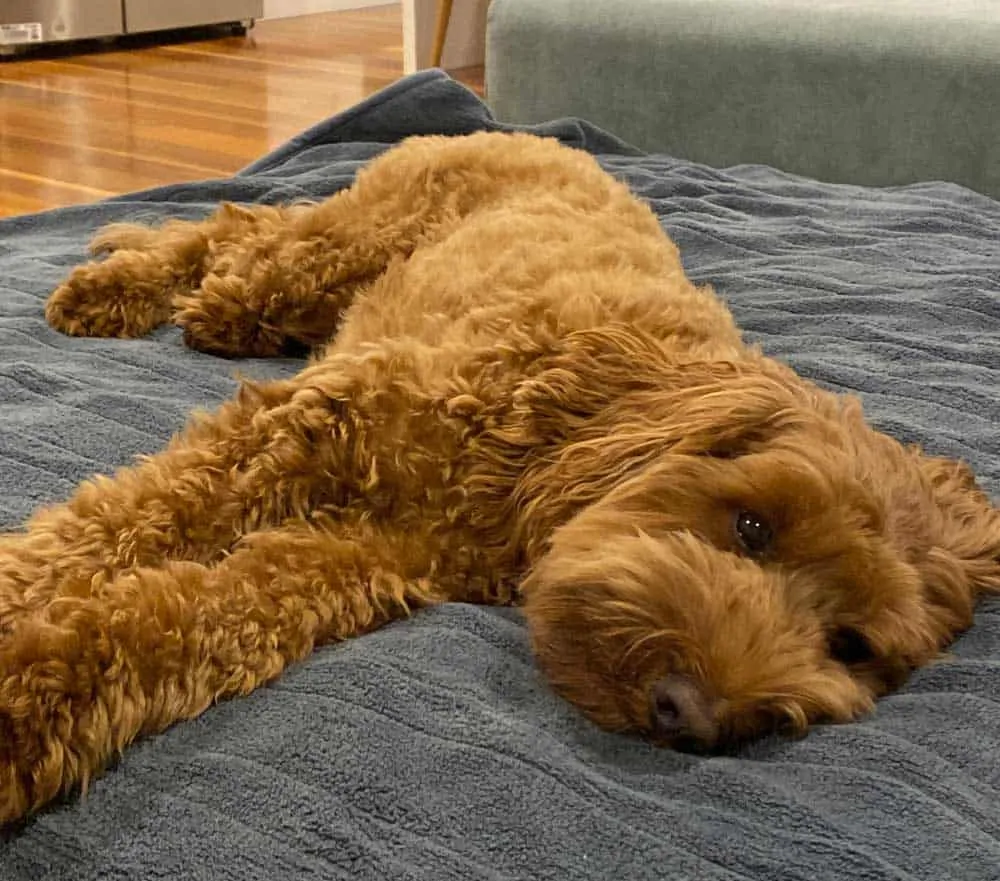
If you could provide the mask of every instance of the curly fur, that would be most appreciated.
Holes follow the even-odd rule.
[[[10,821],[87,782],[134,738],[199,714],[217,700],[252,691],[322,644],[361,634],[423,606],[444,601],[522,602],[537,657],[554,688],[606,729],[642,732],[667,745],[715,750],[776,729],[801,732],[814,722],[854,720],[970,624],[977,593],[1000,590],[1000,517],[963,464],[928,457],[866,427],[857,401],[827,393],[745,344],[722,302],[686,279],[677,251],[651,212],[585,154],[527,135],[480,134],[462,138],[413,138],[371,163],[349,189],[320,204],[244,208],[226,204],[201,223],[108,227],[93,242],[105,259],[78,267],[47,301],[46,319],[68,335],[140,336],[166,320],[183,327],[188,345],[224,356],[264,356],[325,346],[295,378],[245,387],[214,414],[196,416],[163,452],[81,486],[67,502],[40,511],[22,531],[0,539],[0,821]],[[749,518],[761,528],[752,542],[741,525]]]

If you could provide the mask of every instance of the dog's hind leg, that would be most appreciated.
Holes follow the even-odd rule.
[[[304,658],[318,645],[370,631],[417,608],[444,600],[430,579],[435,567],[433,539],[425,535],[322,520],[302,521],[250,535],[214,568],[190,562],[172,562],[161,568],[140,568],[124,574],[92,596],[65,598],[51,604],[0,643],[0,824],[34,811],[57,796],[87,783],[137,736],[162,730],[172,723],[197,716],[218,700],[247,693],[277,677],[288,665]]]
[[[263,236],[286,225],[291,215],[298,209],[261,206],[249,208],[224,203],[205,220],[197,222],[171,220],[156,228],[134,224],[112,224],[100,230],[90,244],[92,253],[107,257],[78,266],[50,296],[46,305],[46,317],[51,326],[69,335],[107,337],[141,337],[170,318],[173,297],[197,286],[217,255],[233,243],[254,235]]]
[[[333,337],[342,311],[350,304],[355,290],[378,277],[394,254],[408,250],[402,239],[417,232],[393,228],[391,205],[375,210],[352,192],[338,193],[320,205],[301,204],[285,207],[223,205],[203,222],[169,221],[158,228],[116,223],[98,232],[90,249],[107,257],[77,267],[48,298],[45,316],[52,327],[73,336],[139,337],[170,320],[183,327],[186,341],[192,348],[227,357],[270,357],[318,347]]]
[[[184,330],[185,343],[196,350],[225,357],[267,357],[303,353],[327,343],[335,334],[343,311],[349,306],[357,290],[373,281],[385,268],[392,248],[380,250],[374,243],[380,237],[372,219],[354,207],[352,197],[345,190],[324,203],[338,220],[325,229],[313,230],[307,222],[318,206],[300,206],[288,224],[275,235],[252,234],[220,250],[198,285],[174,295],[172,320]]]
[[[433,221],[434,204],[408,208],[405,192],[387,192],[364,185],[364,176],[357,184],[316,205],[302,206],[279,235],[263,237],[253,234],[222,250],[198,286],[175,297],[173,321],[184,329],[185,340],[191,348],[225,357],[267,357],[316,349],[334,338],[343,313],[350,306],[356,292],[374,282],[393,260],[408,257]]]
[[[466,216],[501,202],[510,194],[534,191],[563,195],[574,210],[604,210],[618,204],[629,218],[661,236],[654,214],[638,207],[626,188],[606,176],[591,156],[530,135],[479,133],[468,137],[413,137],[383,154],[361,170],[352,186],[319,203],[277,208],[225,206],[202,224],[169,223],[151,233],[131,227],[112,227],[94,241],[99,250],[114,249],[106,261],[81,267],[52,295],[47,312],[51,324],[70,334],[136,336],[171,318],[184,329],[186,342],[194,348],[227,357],[272,356],[320,346],[332,339],[356,292],[371,284],[395,261],[405,260],[417,248],[448,235]]]

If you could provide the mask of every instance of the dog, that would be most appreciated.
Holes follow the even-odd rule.
[[[0,537],[0,822],[13,821],[86,784],[134,739],[196,716],[221,699],[251,692],[321,645],[366,633],[425,606],[450,601],[521,605],[539,667],[554,689],[605,730],[639,733],[664,746],[712,753],[772,733],[804,734],[813,724],[854,721],[970,625],[977,596],[1000,591],[1000,515],[964,463],[928,456],[868,427],[858,400],[825,391],[745,342],[723,302],[686,278],[678,252],[650,209],[585,153],[525,133],[411,138],[369,163],[351,187],[320,203],[276,207],[223,205],[202,222],[107,226],[92,243],[101,259],[76,267],[45,304],[50,326],[74,336],[138,337],[173,321],[193,348],[224,357],[267,357],[308,350],[313,357],[293,379],[248,383],[215,413],[196,415],[162,452],[81,485],[68,501],[39,510],[23,530]]]

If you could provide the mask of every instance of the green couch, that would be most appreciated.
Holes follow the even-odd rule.
[[[747,163],[762,163],[815,178],[878,186],[932,179],[955,181],[995,197],[1000,196],[1000,2],[987,0],[663,0],[492,0],[487,31],[487,96],[496,115],[507,122],[530,123],[561,116],[582,116],[641,148],[721,167]]]

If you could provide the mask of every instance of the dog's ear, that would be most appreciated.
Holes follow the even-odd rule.
[[[608,407],[635,393],[646,393],[663,384],[665,371],[670,368],[670,360],[661,345],[652,337],[631,326],[611,324],[570,334],[556,341],[551,350],[535,361],[527,379],[520,384],[514,395],[514,404],[526,427],[537,426],[539,439],[566,437]]]
[[[986,593],[1000,593],[1000,513],[977,483],[971,470],[964,462],[925,456],[918,451],[913,451],[928,486],[931,510],[926,513],[928,552],[915,564],[922,575],[928,602],[933,613],[930,618],[937,625],[939,642],[944,645],[957,633],[971,625],[977,596]]]
[[[961,562],[973,591],[1000,593],[1000,512],[978,484],[970,467],[961,461],[925,456],[918,453],[921,468],[927,479],[941,516],[940,546]]]
[[[490,446],[491,473],[478,479],[479,490],[506,496],[504,527],[508,535],[516,534],[532,555],[546,543],[553,529],[583,507],[601,499],[622,482],[666,455],[736,457],[765,447],[782,429],[816,416],[802,407],[801,395],[813,393],[779,364],[752,358],[681,361],[654,338],[632,326],[618,325],[577,332],[557,341],[551,352],[536,359],[531,376],[522,380],[514,396],[514,409],[497,428],[481,436],[481,442]],[[503,467],[511,464],[509,478],[497,478]],[[565,487],[565,492],[551,493],[552,486]]]
[[[651,455],[669,452],[732,457],[760,445],[776,432],[796,421],[803,386],[786,367],[762,358],[680,360],[653,337],[630,325],[609,325],[568,335],[551,355],[537,360],[537,371],[520,385],[513,399],[522,419],[521,427],[537,443],[557,443],[572,436],[575,446],[615,446],[607,451],[618,464],[643,451]]]

